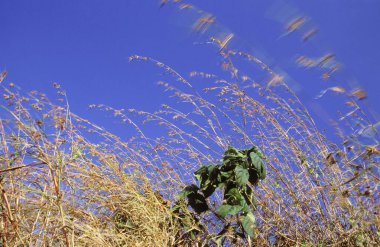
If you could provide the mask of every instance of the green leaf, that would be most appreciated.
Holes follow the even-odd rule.
[[[182,208],[178,203],[174,203],[176,204],[170,209],[172,213],[177,214],[179,213]]]
[[[257,204],[256,205],[256,200],[252,189],[248,186],[246,186],[246,187],[243,191],[243,193],[242,193],[248,205],[252,206],[253,209],[256,210]]]
[[[177,194],[177,199],[179,200],[183,200],[190,195],[190,194],[195,193],[197,192],[199,188],[195,185],[193,184],[189,186],[186,186],[181,192]]]
[[[231,160],[240,159],[244,159],[246,155],[245,154],[245,153],[240,150],[238,150],[235,148],[231,146],[229,146],[227,150],[224,154],[223,160],[226,164],[227,160],[233,159]]]
[[[220,172],[220,173],[223,178],[227,178],[227,179],[231,177],[233,173],[232,171],[227,171],[229,172],[223,171]]]
[[[225,199],[227,200],[227,204],[232,205],[238,205],[242,208],[240,209],[242,212],[246,212],[246,213],[250,211],[249,207],[244,197],[237,188],[231,188],[233,189],[229,189],[228,191],[225,195]]]
[[[237,184],[241,186],[245,186],[247,184],[249,177],[249,175],[248,170],[240,166],[237,166],[235,169],[235,175]]]
[[[265,179],[266,175],[266,169],[261,157],[257,154],[254,152],[250,152],[249,155],[248,160],[250,164],[249,174],[250,176],[249,181],[253,184],[257,184],[258,180],[261,179]]]
[[[237,205],[222,204],[217,210],[217,214],[221,217],[223,218],[227,216],[228,215],[235,215],[241,211],[242,207],[243,206]]]
[[[203,180],[206,176],[207,178],[208,172],[208,168],[207,166],[203,166],[198,169],[198,170],[194,172],[194,175],[198,182],[199,181],[201,184]]]
[[[213,194],[217,186],[213,184],[209,184],[209,185],[201,190],[204,196],[207,198]]]
[[[216,182],[219,175],[220,174],[219,165],[212,165],[208,166],[208,175],[209,179],[213,182],[212,183]]]
[[[197,214],[203,213],[209,209],[206,201],[205,197],[197,192],[196,193],[192,193],[187,196],[188,200],[188,203]]]
[[[200,190],[204,195],[206,198],[212,195],[212,194],[218,186],[221,180],[220,170],[218,165],[210,165],[208,166],[203,166],[194,173],[194,174],[196,178],[200,183]]]
[[[227,203],[233,205],[241,205],[241,202],[244,201],[245,201],[243,196],[242,196],[237,188],[230,188],[225,195],[226,200],[227,198]]]
[[[212,184],[210,180],[208,179],[210,178],[205,178],[204,181],[203,179],[201,184],[200,182],[200,190],[202,191],[206,189]]]
[[[243,227],[245,231],[250,237],[254,238],[254,232],[255,222],[255,218],[252,212],[249,212],[244,218],[243,223]]]
[[[251,163],[255,169],[259,172],[261,172],[262,166],[263,166],[263,162],[261,158],[256,153],[252,152],[249,154],[250,160],[251,158]]]
[[[246,160],[242,160],[240,163],[240,164],[243,168],[248,169],[249,167],[250,166],[248,161]]]
[[[224,154],[227,155],[231,155],[239,153],[238,152],[238,150],[232,146],[228,146],[228,148],[225,152]]]
[[[242,206],[242,209],[245,210],[246,210],[248,206],[246,202],[244,197],[243,196],[237,188],[233,188],[229,190],[226,196],[226,197],[228,204],[234,205],[238,205]]]

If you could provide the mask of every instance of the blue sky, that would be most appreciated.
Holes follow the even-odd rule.
[[[96,120],[96,116],[88,112],[87,105],[100,103],[119,108],[128,108],[135,107],[150,111],[157,109],[158,105],[167,101],[167,96],[156,86],[156,82],[162,79],[161,71],[148,64],[128,62],[128,56],[135,54],[150,56],[167,64],[186,76],[193,70],[218,72],[219,62],[216,50],[206,45],[198,45],[206,38],[195,34],[191,30],[192,14],[184,14],[172,6],[159,7],[159,2],[155,0],[140,1],[132,0],[116,0],[112,1],[88,0],[77,1],[19,0],[1,0],[0,5],[1,36],[0,41],[0,70],[8,70],[7,82],[13,82],[24,90],[36,89],[54,95],[54,90],[51,85],[53,81],[60,83],[67,92],[72,111]],[[348,88],[360,86],[368,91],[368,98],[363,102],[364,106],[380,112],[380,86],[378,76],[380,69],[380,35],[379,31],[380,19],[380,0],[320,0],[306,1],[254,0],[188,1],[199,8],[216,16],[220,29],[214,32],[232,31],[236,38],[231,44],[232,48],[242,49],[259,54],[264,61],[287,74],[291,80],[289,84],[294,87],[306,105],[316,104],[322,107],[334,104],[334,99],[330,97],[328,102],[320,102],[313,99],[322,89],[339,84]],[[343,64],[343,69],[337,77],[335,82],[324,82],[319,78],[320,72],[300,70],[294,63],[295,55],[306,54],[312,56],[321,56],[328,52],[334,52],[338,61]],[[320,31],[307,44],[300,41],[302,33],[298,31],[283,37],[286,17],[307,15],[309,19],[305,27],[317,27]]]

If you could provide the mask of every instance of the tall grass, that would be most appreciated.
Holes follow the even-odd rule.
[[[181,75],[172,68],[152,58],[132,55],[131,61],[136,60],[153,63],[170,76],[169,82],[158,82],[161,87],[179,102],[175,105],[164,105],[154,113],[136,109],[119,109],[95,104],[90,107],[113,115],[135,131],[136,135],[126,140],[71,112],[64,93],[58,84],[53,84],[62,98],[62,104],[51,103],[44,94],[36,92],[22,93],[12,84],[5,86],[7,80],[3,78],[0,129],[0,182],[1,189],[0,212],[0,238],[2,246],[193,246],[205,244],[214,245],[207,237],[220,231],[221,223],[209,215],[195,215],[205,227],[203,236],[192,241],[186,234],[189,229],[182,229],[171,210],[176,194],[187,184],[192,183],[193,173],[201,164],[217,164],[227,146],[245,148],[254,145],[258,146],[266,158],[267,178],[254,188],[257,201],[255,239],[240,239],[237,245],[275,246],[374,246],[380,243],[379,228],[379,146],[364,145],[352,138],[342,143],[334,143],[320,132],[309,112],[284,80],[259,58],[241,51],[229,49],[224,41],[214,38],[210,40],[219,52],[226,78],[204,72],[192,72],[189,77]],[[355,98],[344,90],[334,90],[345,95],[357,111],[344,119],[354,118],[365,126],[370,126]],[[245,73],[240,67],[260,72],[267,80],[254,80],[255,73]],[[148,128],[164,134],[154,137],[145,133]],[[202,80],[202,91],[195,89],[201,87],[192,81]],[[209,205],[213,211],[221,198],[215,198],[216,204]],[[338,132],[347,130],[337,127]],[[194,214],[190,208],[187,214]]]

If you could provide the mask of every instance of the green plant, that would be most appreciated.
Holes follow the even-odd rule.
[[[249,149],[239,150],[233,147],[229,146],[225,152],[221,164],[213,165],[205,165],[198,169],[194,174],[199,186],[195,184],[190,185],[184,188],[178,195],[180,201],[187,199],[187,205],[191,207],[197,215],[210,211],[224,221],[223,229],[215,236],[216,242],[220,244],[229,232],[232,224],[234,231],[233,235],[246,239],[248,236],[254,238],[254,233],[255,219],[253,212],[257,207],[253,191],[250,185],[257,185],[260,180],[266,178],[266,171],[263,160],[264,156],[255,145]],[[208,200],[215,192],[218,187],[223,190],[222,204],[214,212],[209,205]],[[177,202],[173,212],[179,213],[180,209],[179,203]],[[235,216],[235,222],[226,219],[230,216]],[[182,216],[182,225],[188,229],[188,224],[184,224]],[[199,232],[193,232],[193,237]]]

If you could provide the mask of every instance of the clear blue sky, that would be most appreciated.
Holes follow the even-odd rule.
[[[51,84],[54,80],[59,83],[67,90],[72,111],[85,116],[89,115],[87,105],[101,103],[120,108],[136,107],[151,111],[157,109],[158,105],[165,102],[167,98],[154,83],[161,79],[160,71],[147,64],[128,62],[128,56],[135,54],[146,55],[166,63],[185,75],[194,70],[217,72],[218,61],[215,50],[208,46],[197,45],[193,43],[202,39],[191,32],[191,17],[185,17],[173,7],[167,6],[160,8],[158,0],[115,0],[111,1],[89,0],[32,0],[0,0],[0,11],[1,34],[0,43],[0,70],[8,70],[7,82],[13,82],[25,90],[35,89],[53,94]],[[332,0],[286,1],[289,5],[284,5],[284,1],[274,0],[201,0],[189,2],[205,11],[213,14],[225,29],[234,32],[238,41],[231,44],[239,48],[247,49],[262,55],[265,61],[287,73],[295,81],[290,84],[303,89],[297,92],[308,105],[321,89],[335,85],[331,82],[324,82],[318,79],[318,73],[300,70],[292,61],[297,54],[308,54],[312,56],[320,56],[327,52],[335,52],[338,61],[344,65],[344,70],[338,79],[340,84],[347,87],[360,86],[368,91],[369,97],[364,103],[380,113],[380,83],[378,73],[380,73],[380,0]],[[277,11],[285,6],[287,13],[309,16],[310,20],[307,25],[319,28],[319,32],[310,42],[303,44],[300,40],[301,33],[296,33],[283,37],[284,27],[283,16]]]

